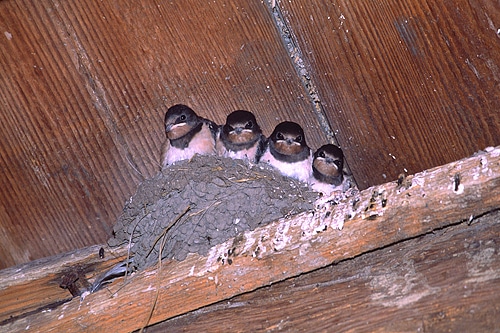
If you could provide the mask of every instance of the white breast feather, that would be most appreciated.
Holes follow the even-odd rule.
[[[312,174],[312,155],[310,154],[308,158],[302,161],[297,162],[293,163],[288,163],[277,160],[267,149],[262,158],[261,161],[267,163],[276,168],[285,176],[291,177],[307,183],[309,181]]]
[[[213,155],[216,153],[215,148],[215,141],[213,138],[209,128],[207,124],[204,124],[200,132],[195,135],[191,141],[188,147],[184,149],[180,149],[169,145],[168,151],[166,153],[165,158],[163,162],[163,166],[171,164],[181,160],[191,159],[195,154],[206,155]]]

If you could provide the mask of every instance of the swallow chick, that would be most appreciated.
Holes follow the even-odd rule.
[[[282,175],[294,178],[304,182],[308,182],[310,178],[311,174],[312,157],[310,148],[307,146],[303,129],[300,125],[294,122],[285,121],[277,125],[268,140],[267,147],[260,161],[265,162],[278,169]]]
[[[332,144],[327,144],[320,147],[313,155],[312,170],[312,176],[310,181],[311,189],[329,196],[334,190],[338,189],[343,190],[342,185],[344,181],[344,173],[343,169],[344,165],[344,155],[341,148]]]
[[[188,106],[181,104],[176,104],[167,110],[164,121],[167,139],[163,145],[161,161],[162,168],[181,160],[190,159],[196,154],[205,155],[216,155],[215,142],[218,130],[218,126],[213,122],[207,119],[200,117]]]
[[[266,140],[259,126],[253,113],[245,110],[238,110],[231,113],[227,116],[226,122],[222,127],[219,133],[216,145],[216,149],[219,156],[228,157],[234,159],[240,159],[249,161],[251,163],[258,163],[264,151]]]

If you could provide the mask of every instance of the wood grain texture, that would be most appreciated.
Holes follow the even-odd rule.
[[[244,234],[212,248],[206,258],[192,253],[182,262],[164,261],[161,268],[154,267],[138,273],[131,277],[126,284],[112,284],[107,291],[96,292],[83,299],[76,298],[48,312],[42,312],[14,318],[0,328],[7,332],[29,329],[36,331],[50,332],[57,331],[133,331],[147,324],[153,324],[235,296],[349,259],[410,239],[466,221],[473,222],[474,217],[499,209],[500,192],[496,191],[500,182],[500,146],[484,154],[426,171],[406,179],[399,185],[393,182],[373,187],[332,206],[326,202],[319,205],[319,213],[303,213],[289,218],[285,218]],[[381,281],[373,295],[378,304],[385,302],[384,296],[393,283]],[[405,291],[404,286],[394,293],[395,298],[399,293],[410,296],[422,287],[426,287],[425,283],[415,285],[415,290]],[[480,279],[483,267],[469,267],[469,272],[477,272],[477,283],[486,282]],[[487,276],[498,282],[497,266],[491,266],[495,271]],[[148,319],[152,304],[156,304],[151,319]],[[488,260],[491,249],[481,254]],[[411,265],[401,271],[413,272]],[[334,228],[345,223],[342,231]],[[393,277],[396,281],[400,276],[394,273]],[[479,257],[476,264],[482,264]],[[387,271],[391,266],[383,266]],[[456,181],[458,173],[460,182]],[[488,243],[487,248],[494,246]]]
[[[403,242],[288,280],[195,311],[179,317],[148,327],[148,332],[265,332],[275,331],[298,332],[493,332],[500,324],[500,302],[497,297],[500,290],[500,262],[498,238],[500,231],[500,210],[478,218],[470,225],[463,223],[411,240]]]
[[[301,123],[306,129],[309,144],[317,148],[326,139],[315,117],[309,114],[309,101],[282,44],[267,7],[263,3],[246,1],[170,2],[147,0],[131,3],[120,1],[38,1],[8,0],[0,2],[0,120],[3,126],[0,135],[0,268],[102,242],[108,238],[116,218],[140,181],[153,175],[158,169],[159,151],[164,138],[162,120],[167,107],[175,103],[187,103],[204,116],[222,123],[227,113],[240,108],[255,112],[265,133],[269,135],[278,122],[288,119]]]
[[[84,248],[46,258],[39,259],[28,263],[0,270],[0,297],[2,304],[0,311],[0,331],[2,331],[1,327],[13,319],[37,313],[41,311],[49,311],[69,301],[73,298],[69,291],[60,287],[63,282],[63,276],[73,273],[79,274],[79,280],[92,281],[99,275],[125,259],[127,255],[127,249],[123,247],[112,249],[103,244],[104,258],[99,257],[100,245]]]
[[[500,143],[500,6],[499,2],[478,0],[444,1],[404,1],[364,2],[344,0],[336,1],[279,1],[279,6],[299,47],[310,74],[312,84],[316,85],[324,111],[340,144],[344,148],[347,160],[359,186],[363,188],[395,178],[402,172],[413,173],[469,156],[474,152]]]

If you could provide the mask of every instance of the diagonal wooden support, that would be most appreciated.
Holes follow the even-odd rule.
[[[371,251],[469,219],[500,207],[500,146],[484,153],[439,167],[393,182],[370,188],[335,205],[326,201],[319,208],[319,214],[305,213],[280,220],[214,247],[206,258],[193,253],[183,262],[164,262],[161,269],[152,268],[134,275],[125,284],[116,281],[109,288],[90,295],[83,299],[75,298],[49,311],[34,313],[4,321],[0,331],[19,331],[27,329],[46,332],[57,331],[133,331],[146,325],[155,323],[243,293]],[[1,284],[0,297],[18,284],[17,280],[11,280],[9,284]],[[149,322],[148,317],[156,296],[158,296],[154,311]],[[342,231],[335,229],[344,224]]]

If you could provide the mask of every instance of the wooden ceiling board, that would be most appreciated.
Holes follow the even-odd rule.
[[[106,203],[106,188],[90,195],[88,188],[95,179],[90,172],[92,159],[80,158],[91,154],[77,151],[86,144],[86,136],[75,132],[85,129],[86,111],[92,109],[91,103],[87,103],[77,87],[82,83],[64,63],[66,55],[53,45],[58,41],[48,42],[47,39],[54,38],[54,33],[40,22],[47,19],[42,11],[36,11],[36,7],[23,5],[19,2],[2,2],[2,12],[10,15],[2,15],[3,34],[2,43],[2,110],[1,114],[3,126],[1,144],[3,176],[1,180],[3,213],[2,225],[8,232],[2,236],[9,241],[4,244],[1,253],[9,253],[13,261],[1,263],[5,265],[26,261],[80,244],[90,243],[93,238],[89,217],[99,221],[100,217],[107,218],[109,210],[115,208]],[[107,135],[103,127],[94,129],[96,135]]]
[[[412,1],[408,2],[326,1],[281,1],[278,6],[296,40],[311,76],[311,82],[316,85],[323,109],[341,146],[345,151],[349,165],[360,187],[363,188],[397,178],[403,171],[410,174],[465,157],[485,147],[497,145],[500,141],[500,4],[489,1]]]
[[[238,108],[246,108],[256,113],[268,135],[279,120],[292,119],[306,126],[316,126],[317,122],[309,116],[309,101],[303,97],[303,89],[287,56],[282,48],[280,39],[264,4],[254,4],[223,2],[207,2],[202,5],[198,2],[148,2],[142,3],[142,7],[132,3],[106,2],[101,9],[107,12],[101,18],[114,24],[103,23],[103,28],[92,32],[102,34],[102,39],[85,41],[84,48],[94,54],[101,53],[103,63],[116,61],[121,66],[144,66],[147,77],[138,77],[123,83],[118,82],[120,74],[111,65],[95,67],[99,75],[111,85],[122,87],[137,85],[133,91],[143,92],[152,95],[148,97],[162,116],[168,105],[180,102],[188,104],[205,116],[219,123],[224,123],[226,114]],[[324,140],[323,135],[311,132],[309,136],[312,142],[318,144]],[[86,26],[76,27],[78,35],[85,35]],[[121,27],[108,32],[110,26]],[[74,11],[78,8],[67,8],[68,13]],[[64,2],[65,6],[81,6]],[[90,8],[81,11],[90,12]]]
[[[0,120],[3,126],[0,135],[0,268],[102,242],[110,236],[111,229],[125,202],[133,193],[138,182],[157,173],[160,147],[164,139],[163,116],[168,106],[177,103],[187,103],[204,116],[222,123],[228,113],[236,109],[248,109],[257,114],[265,134],[269,135],[277,123],[284,120],[297,121],[305,127],[309,145],[315,148],[323,144],[326,137],[311,109],[310,102],[278,33],[267,5],[261,2],[233,1],[137,1],[36,1],[9,0],[0,2]]]

